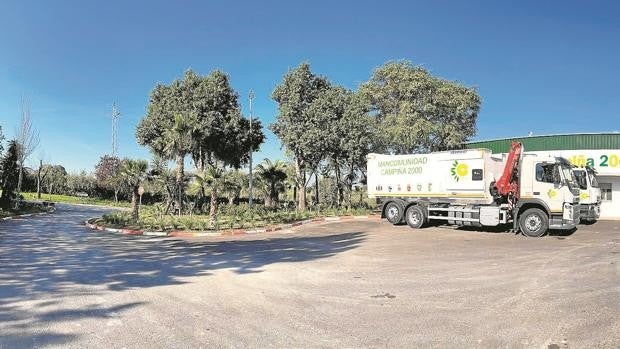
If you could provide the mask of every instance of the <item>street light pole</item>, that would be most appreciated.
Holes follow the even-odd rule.
[[[249,95],[249,107],[250,127],[249,144],[250,142],[249,161],[249,207],[252,208],[253,202],[253,175],[252,171],[253,171],[252,167],[253,167],[252,161],[253,156],[252,141],[252,124],[253,120],[252,107],[254,96],[253,90],[250,90]]]

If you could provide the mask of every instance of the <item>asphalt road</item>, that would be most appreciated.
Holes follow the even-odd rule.
[[[82,226],[84,219],[101,214],[100,209],[60,206],[57,214],[0,223],[0,348],[43,347],[169,348],[210,347],[296,347],[579,348],[620,348],[620,222],[604,222],[582,227],[574,234],[533,239],[507,233],[458,230],[435,227],[414,231],[405,226],[394,226],[378,221],[359,221],[308,226],[289,232],[231,239],[218,238],[187,240],[174,240],[115,236],[89,231]]]

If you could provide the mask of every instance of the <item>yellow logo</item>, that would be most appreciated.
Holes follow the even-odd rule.
[[[557,192],[555,190],[551,189],[549,189],[548,193],[547,193],[549,197],[549,198],[553,199],[557,194]]]
[[[585,192],[581,192],[583,193],[580,193],[580,199],[587,199],[589,198],[589,194]]]
[[[450,170],[453,178],[457,181],[464,177],[468,174],[468,165],[464,163],[459,163],[459,162],[455,160]]]

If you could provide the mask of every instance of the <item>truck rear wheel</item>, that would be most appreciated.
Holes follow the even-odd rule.
[[[420,206],[416,205],[411,205],[413,206],[408,207],[405,215],[405,219],[408,225],[412,228],[417,229],[422,228],[426,221],[426,218],[423,210]]]
[[[528,209],[520,216],[519,221],[520,230],[521,230],[523,234],[529,237],[541,237],[547,232],[549,224],[547,215],[541,209],[535,208]]]
[[[385,212],[384,210],[386,218],[391,224],[397,224],[401,222],[402,221],[403,213],[401,207],[401,206],[394,202],[390,202],[386,205]]]

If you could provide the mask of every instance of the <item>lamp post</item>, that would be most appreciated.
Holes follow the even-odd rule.
[[[249,207],[251,208],[253,204],[253,175],[252,171],[253,171],[252,167],[253,167],[252,161],[253,155],[252,142],[251,144],[252,138],[252,121],[253,117],[252,112],[252,107],[254,96],[253,90],[249,90],[249,107],[250,127],[249,144],[250,142],[249,159]]]

